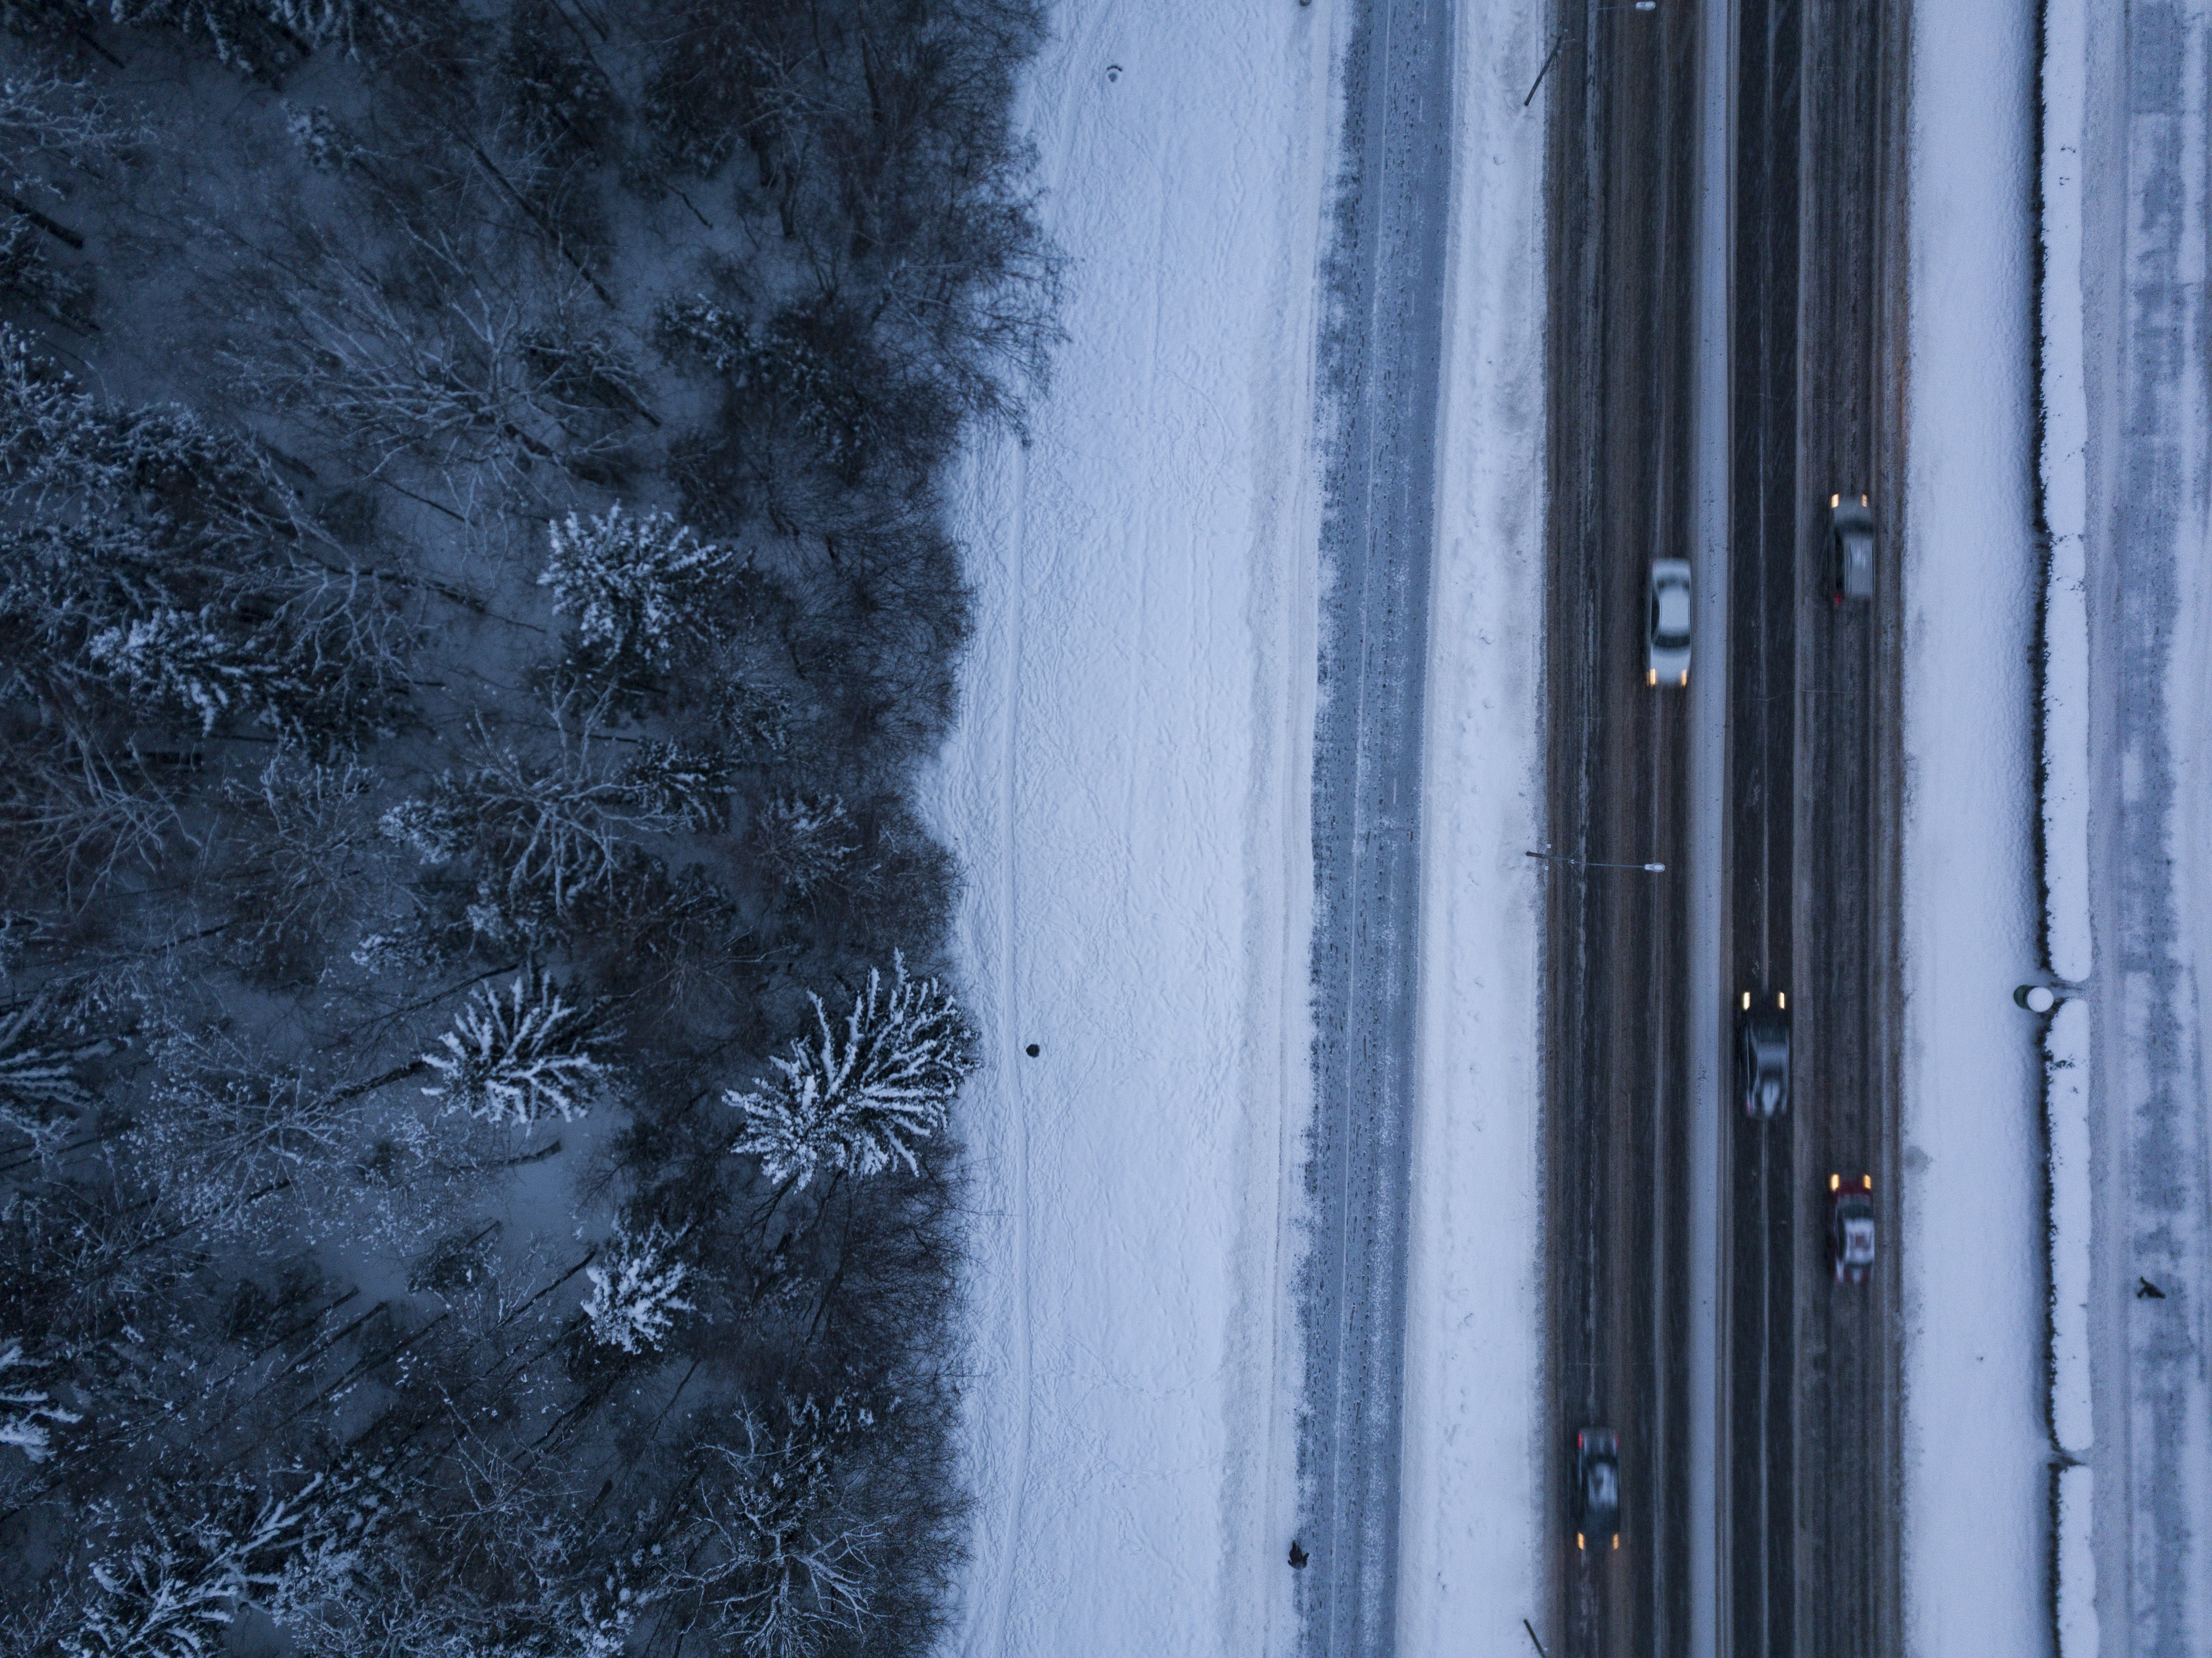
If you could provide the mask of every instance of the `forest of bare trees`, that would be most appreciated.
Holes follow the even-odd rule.
[[[1012,122],[1012,82],[1043,24],[1024,0],[0,0],[0,1648],[33,1658],[207,1658],[223,1651],[456,1658],[923,1652],[934,1643],[963,1549],[954,1328],[962,1192],[951,1102],[980,1058],[946,957],[957,871],[914,808],[913,781],[949,728],[969,603],[939,487],[958,444],[981,423],[1020,424],[1054,347],[1058,276]]]

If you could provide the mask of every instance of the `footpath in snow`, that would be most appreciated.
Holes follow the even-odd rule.
[[[978,600],[959,727],[935,786],[935,811],[969,877],[957,941],[986,1060],[963,1105],[972,1166],[966,1470],[978,1504],[952,1650],[969,1655],[1289,1653],[1296,1648],[1287,1552],[1297,1509],[1296,1271],[1310,1088],[1311,774],[1321,509],[1313,373],[1343,10],[1332,1],[1064,0],[1024,95],[1052,230],[1072,260],[1066,343],[1024,444],[1007,436],[979,446],[956,507]],[[1541,522],[1541,102],[1520,106],[1546,45],[1533,0],[1462,9],[1455,178],[1431,670],[1419,1054],[1400,1606],[1402,1650],[1501,1649],[1536,1603],[1535,1479],[1553,1467],[1530,1437],[1540,1370],[1535,1148],[1536,890],[1522,852],[1536,841]]]

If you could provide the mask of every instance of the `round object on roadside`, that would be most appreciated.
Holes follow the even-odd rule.
[[[2048,987],[2038,985],[2028,987],[2023,1004],[2031,1012],[2040,1014],[2050,1012],[2056,1005],[2057,999],[2054,992]]]

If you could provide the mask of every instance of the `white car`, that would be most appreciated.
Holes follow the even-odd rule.
[[[1654,560],[1650,567],[1649,615],[1647,631],[1647,685],[1686,686],[1691,660],[1692,577],[1689,562],[1677,559]]]

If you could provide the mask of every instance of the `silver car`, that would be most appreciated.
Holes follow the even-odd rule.
[[[1875,581],[1875,522],[1867,495],[1862,493],[1853,502],[1838,493],[1831,497],[1832,603],[1839,606],[1846,602],[1864,603],[1873,599]]]
[[[1686,686],[1691,659],[1692,573],[1688,562],[1677,559],[1654,560],[1650,566],[1647,635],[1647,685]]]

